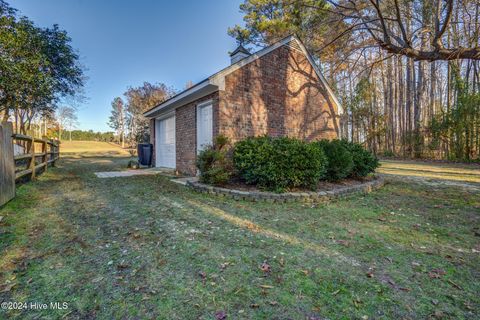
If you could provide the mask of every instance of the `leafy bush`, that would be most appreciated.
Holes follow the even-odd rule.
[[[385,157],[390,158],[395,157],[395,153],[393,151],[389,150],[385,150],[383,153],[383,157]]]
[[[350,152],[340,140],[322,140],[317,143],[323,150],[328,161],[326,176],[327,180],[334,181],[340,180],[345,178],[349,176],[352,172],[354,165],[352,154]]]
[[[361,145],[357,143],[349,142],[345,140],[341,140],[344,145],[350,152],[353,158],[353,168],[350,176],[356,178],[362,177],[366,177],[370,173],[374,172],[376,168],[378,168],[379,164],[378,160],[375,155],[371,152],[367,150]]]
[[[231,162],[231,157],[228,146],[229,144],[228,138],[220,135],[216,137],[212,146],[208,146],[197,155],[196,165],[200,172],[200,181],[204,183],[216,185],[223,185],[230,179],[233,169]]]
[[[233,163],[241,178],[245,180],[247,184],[254,184],[269,190],[282,191],[288,188],[299,187],[315,188],[319,180],[325,176],[326,159],[321,148],[315,143],[309,143],[299,140],[290,138],[252,137],[236,143],[234,147],[233,158]]]

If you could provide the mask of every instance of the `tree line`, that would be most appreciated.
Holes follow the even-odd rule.
[[[63,140],[84,141],[96,141],[111,142],[115,142],[116,138],[114,132],[95,132],[92,130],[73,130],[69,131],[63,131],[61,135],[59,136],[59,140]]]
[[[145,81],[143,85],[136,87],[128,87],[122,97],[115,97],[111,104],[111,115],[108,123],[111,128],[115,130],[117,140],[124,148],[126,144],[130,146],[140,142],[149,142],[150,131],[148,119],[143,116],[144,112],[174,95],[175,90],[162,83],[151,84]]]
[[[0,0],[0,117],[1,121],[13,120],[16,132],[26,134],[32,132],[38,132],[43,128],[46,133],[47,123],[52,121],[59,106],[63,104],[72,104],[82,98],[82,90],[85,80],[83,69],[79,61],[79,56],[71,45],[71,39],[66,32],[57,25],[47,28],[38,27],[25,16],[20,16],[17,11],[4,1]]]
[[[341,117],[341,136],[351,141],[362,143],[376,154],[407,157],[422,157],[457,160],[467,160],[478,159],[480,147],[480,74],[479,65],[480,5],[478,0],[361,0],[357,1],[335,0],[247,0],[239,7],[244,15],[245,25],[231,27],[228,32],[240,42],[247,45],[264,46],[292,33],[297,35],[314,55],[329,82],[334,88],[341,101],[345,111]]]

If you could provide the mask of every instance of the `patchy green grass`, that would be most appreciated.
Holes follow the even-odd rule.
[[[0,301],[34,302],[68,302],[68,310],[0,310],[0,318],[134,319],[213,319],[223,311],[230,319],[383,319],[424,319],[429,317],[451,319],[476,319],[480,317],[480,271],[479,242],[480,197],[477,191],[454,187],[426,185],[392,179],[385,187],[366,196],[356,196],[323,205],[251,203],[198,194],[170,182],[163,176],[140,176],[125,178],[97,179],[92,172],[114,170],[125,167],[128,157],[71,157],[62,159],[57,167],[41,175],[37,181],[19,186],[17,197],[0,211]]]

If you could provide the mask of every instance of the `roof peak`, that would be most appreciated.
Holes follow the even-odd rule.
[[[243,53],[248,55],[252,54],[241,44],[231,53],[230,52],[230,56],[232,56],[238,53]]]

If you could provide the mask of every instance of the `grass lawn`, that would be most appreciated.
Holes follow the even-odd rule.
[[[60,147],[62,154],[75,157],[82,156],[106,156],[125,155],[129,155],[128,150],[120,148],[117,144],[111,143],[92,141],[70,141],[66,140],[61,142]]]
[[[480,315],[480,194],[477,190],[455,186],[433,185],[391,178],[385,187],[366,196],[355,196],[322,205],[253,203],[197,194],[158,175],[123,178],[97,179],[92,172],[125,169],[129,157],[124,154],[100,156],[102,151],[96,150],[96,156],[72,155],[62,158],[57,167],[49,170],[35,181],[18,187],[16,198],[0,210],[0,301],[33,302],[68,302],[67,310],[0,310],[0,318],[130,319],[222,319],[225,314],[228,319],[413,319],[437,318],[446,319],[478,319]]]
[[[391,174],[401,176],[420,177],[429,179],[446,180],[463,182],[470,183],[468,182],[480,183],[480,164],[461,164],[441,163],[406,161],[382,160],[379,172],[387,174]]]

